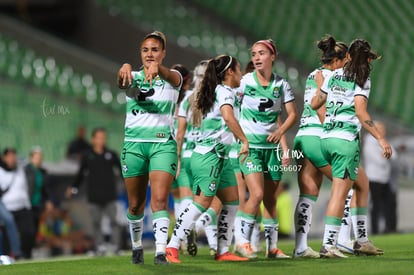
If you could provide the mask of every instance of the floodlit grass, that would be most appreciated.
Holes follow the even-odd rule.
[[[153,251],[148,251],[145,255],[145,265],[131,265],[130,256],[106,257],[72,257],[58,258],[42,261],[23,261],[7,266],[0,266],[0,274],[110,274],[239,274],[250,274],[254,275],[275,274],[319,274],[414,274],[414,234],[398,234],[392,235],[376,236],[371,238],[375,245],[385,250],[385,254],[381,256],[359,257],[351,256],[347,259],[296,259],[268,260],[262,255],[257,259],[246,262],[233,263],[227,262],[215,262],[212,257],[208,255],[208,250],[204,247],[200,248],[199,253],[196,257],[186,256],[181,256],[182,264],[177,265],[157,266],[153,265]],[[293,247],[293,241],[280,241],[278,246],[287,253],[292,253]],[[320,249],[321,240],[313,240],[309,244],[316,250]]]

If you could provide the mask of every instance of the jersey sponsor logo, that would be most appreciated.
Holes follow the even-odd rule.
[[[274,103],[271,99],[267,98],[260,98],[260,103],[258,107],[258,110],[261,112],[265,112],[267,108],[269,108],[273,107]]]
[[[166,134],[164,133],[156,133],[156,137],[159,138],[165,138],[166,136]]]
[[[244,93],[245,95],[254,96],[256,95],[255,91],[256,91],[254,88],[250,87],[246,87]]]

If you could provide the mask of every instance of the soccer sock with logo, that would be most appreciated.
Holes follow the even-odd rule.
[[[342,218],[341,227],[338,237],[338,243],[343,244],[345,244],[351,241],[351,231],[352,227],[351,222],[352,224],[350,210],[350,205],[353,194],[353,189],[350,189],[347,196],[345,203],[344,214]]]
[[[307,242],[312,220],[312,211],[314,203],[317,201],[317,196],[313,196],[304,194],[300,195],[296,206],[294,215],[295,235],[295,252],[301,252],[305,251],[308,247],[308,243]]]
[[[202,214],[197,220],[195,224],[195,228],[197,233],[198,234],[207,228],[209,225],[215,223],[213,224],[217,225],[217,216],[213,208],[208,208],[207,211]]]
[[[323,240],[323,244],[325,247],[329,247],[336,246],[338,236],[341,225],[341,220],[343,220],[339,217],[330,216],[326,216],[325,219],[325,226]]]
[[[206,211],[209,212],[210,222],[206,227],[205,230],[206,237],[210,248],[211,248],[217,251],[217,245],[218,247],[217,239],[218,235],[216,234],[218,233],[217,216],[214,210],[215,209],[210,208]]]
[[[254,247],[256,248],[254,249],[259,249],[260,245],[260,229],[262,221],[262,216],[256,216],[255,224],[253,228],[250,241],[251,241],[251,246]]]
[[[178,249],[181,241],[185,239],[190,233],[194,226],[195,222],[206,209],[199,204],[193,201],[193,202],[189,204],[179,216],[177,219],[175,227],[169,243],[168,242],[168,247],[173,247]]]
[[[240,220],[241,216],[241,212],[239,209],[236,213],[235,221],[234,224],[235,224],[234,229],[234,242],[235,246],[234,247],[239,243],[239,241],[241,234],[241,222]]]
[[[255,215],[248,214],[241,211],[240,224],[241,227],[240,234],[241,232],[238,245],[244,244],[246,243],[250,243],[251,234],[255,223]]]
[[[176,219],[183,211],[192,201],[192,198],[190,197],[182,197],[184,198],[180,198],[174,199],[174,215]]]
[[[133,215],[128,212],[127,212],[126,216],[128,221],[130,236],[132,249],[134,250],[140,248],[142,248],[142,244],[143,224],[144,214],[138,215]]]
[[[272,219],[263,219],[264,229],[265,234],[266,250],[268,252],[272,251],[272,250],[277,248],[278,236],[278,221],[277,217]]]
[[[164,254],[165,254],[165,249],[167,244],[168,236],[169,222],[170,222],[169,218],[169,214],[167,210],[162,210],[160,211],[154,212],[152,217],[153,225],[153,230],[155,242],[155,255]]]
[[[230,247],[233,236],[234,225],[234,221],[238,206],[239,202],[237,199],[237,201],[224,203],[222,209],[218,218],[218,232],[217,239],[218,243],[217,250],[217,255],[221,255],[229,251],[229,247]]]
[[[217,242],[218,234],[218,228],[217,221],[216,223],[212,223],[205,228],[205,232],[209,247],[209,248],[213,249],[217,251],[218,241]]]
[[[355,237],[358,242],[364,242],[368,241],[367,220],[367,210],[364,206],[364,208],[352,208],[350,209],[352,221],[354,232]]]

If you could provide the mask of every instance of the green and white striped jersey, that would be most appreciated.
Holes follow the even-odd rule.
[[[277,120],[282,110],[282,104],[295,100],[290,85],[286,80],[275,74],[274,74],[268,87],[262,87],[257,79],[256,72],[254,71],[243,76],[240,87],[242,98],[240,117],[239,122],[249,142],[251,148],[278,148],[277,144],[267,142],[266,140],[269,135],[277,129]]]
[[[317,114],[317,111],[311,108],[311,101],[316,92],[317,86],[314,78],[316,73],[321,70],[324,77],[325,78],[331,74],[331,70],[324,68],[319,68],[310,73],[306,81],[305,87],[304,98],[304,108],[300,119],[300,123],[298,132],[296,136],[322,136],[323,132],[323,127]]]
[[[144,83],[145,78],[144,71],[132,71],[133,80],[132,85],[133,88],[139,88],[140,92],[134,98],[127,96],[126,100],[125,141],[136,142],[166,142],[170,137],[174,135],[173,126],[174,121],[173,118],[180,87],[173,87],[171,84],[157,76],[153,79],[151,88],[149,82]]]
[[[183,153],[183,157],[190,157],[193,150],[193,146],[199,137],[201,133],[199,128],[193,126],[191,122],[192,110],[191,106],[189,102],[189,99],[193,92],[192,90],[188,90],[186,94],[181,103],[178,109],[177,116],[185,118],[187,122],[187,126],[186,131],[184,136]]]
[[[212,108],[203,118],[201,125],[201,133],[196,143],[196,147],[194,151],[199,153],[204,154],[210,151],[218,144],[230,145],[233,141],[233,135],[223,119],[220,108],[224,105],[228,104],[234,109],[235,99],[235,95],[234,90],[227,86],[220,84],[216,88],[215,92],[216,96],[214,104]]]
[[[358,86],[353,79],[350,79],[344,75],[343,68],[334,71],[325,79],[321,89],[321,91],[327,94],[326,108],[326,115],[323,127],[324,127],[324,135],[320,138],[332,138],[330,137],[345,139],[350,141],[355,140],[358,136],[361,128],[361,124],[358,119],[355,112],[354,97],[357,96],[362,96],[369,97],[371,83],[369,77],[363,87]]]

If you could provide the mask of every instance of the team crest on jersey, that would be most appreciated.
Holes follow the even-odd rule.
[[[163,83],[162,79],[158,76],[157,75],[153,81],[153,85],[158,86],[162,86],[163,84]]]
[[[280,98],[280,87],[274,87],[273,90],[273,96],[276,98]]]
[[[208,187],[210,191],[214,192],[216,189],[216,182],[214,179],[209,185],[209,187]]]

